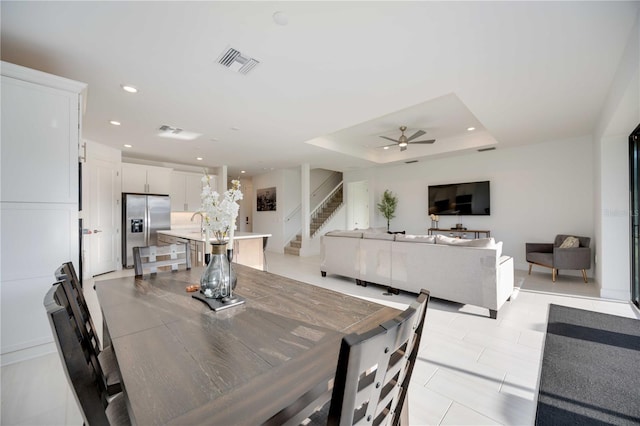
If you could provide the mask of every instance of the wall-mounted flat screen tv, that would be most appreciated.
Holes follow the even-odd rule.
[[[460,183],[439,185],[430,185],[428,188],[428,213],[440,215],[490,215],[490,181],[481,181],[479,182]]]

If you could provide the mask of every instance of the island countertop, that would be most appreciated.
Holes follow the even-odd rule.
[[[265,269],[265,257],[264,250],[267,239],[272,235],[267,233],[235,232],[233,247],[234,253],[233,262],[243,264],[261,270]],[[194,265],[206,265],[206,254],[210,252],[210,248],[206,243],[206,237],[196,228],[177,228],[179,229],[157,231],[158,237],[158,245],[165,245],[177,243],[188,243],[191,250],[191,260]],[[210,243],[216,243],[217,239],[214,236],[208,239]]]
[[[168,230],[156,231],[160,234],[169,236],[197,241],[206,241],[205,237],[199,230],[195,229],[178,229],[174,230]],[[240,232],[235,232],[234,236],[234,240],[240,240],[247,239],[271,237],[273,235],[264,233]],[[216,242],[215,237],[212,237],[208,240],[211,242]]]

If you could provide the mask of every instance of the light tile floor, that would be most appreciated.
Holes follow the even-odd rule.
[[[432,299],[429,305],[421,348],[413,374],[409,397],[410,425],[487,425],[491,424],[530,425],[534,419],[538,380],[549,304],[552,303],[624,316],[640,318],[639,312],[628,303],[600,299],[594,283],[584,284],[580,277],[562,276],[553,284],[547,271],[535,272],[529,277],[525,271],[516,271],[516,292],[500,311],[497,320],[490,320],[485,309]],[[0,424],[5,425],[81,425],[82,419],[68,386],[57,353],[47,355],[1,368],[1,405]],[[298,257],[267,252],[268,271],[402,309],[414,300],[415,295],[404,293],[392,296],[383,295],[385,288],[370,285],[366,287],[356,286],[353,280],[336,276],[320,277],[318,257]],[[93,282],[85,282],[85,294],[96,323],[102,322]],[[128,269],[94,278],[100,280],[134,272]],[[428,289],[428,279],[423,286]]]

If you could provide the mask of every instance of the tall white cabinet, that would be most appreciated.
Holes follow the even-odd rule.
[[[1,101],[0,202],[1,206],[0,227],[1,241],[0,262],[1,344],[0,351],[2,365],[55,350],[52,335],[43,305],[44,296],[54,281],[54,270],[64,262],[71,261],[79,269],[79,196],[78,153],[80,136],[82,95],[86,88],[84,84],[1,61]]]

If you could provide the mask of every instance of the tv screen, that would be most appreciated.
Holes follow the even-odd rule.
[[[428,214],[447,215],[490,215],[490,181],[462,183],[439,185],[430,185],[428,188],[428,198],[429,202]]]

